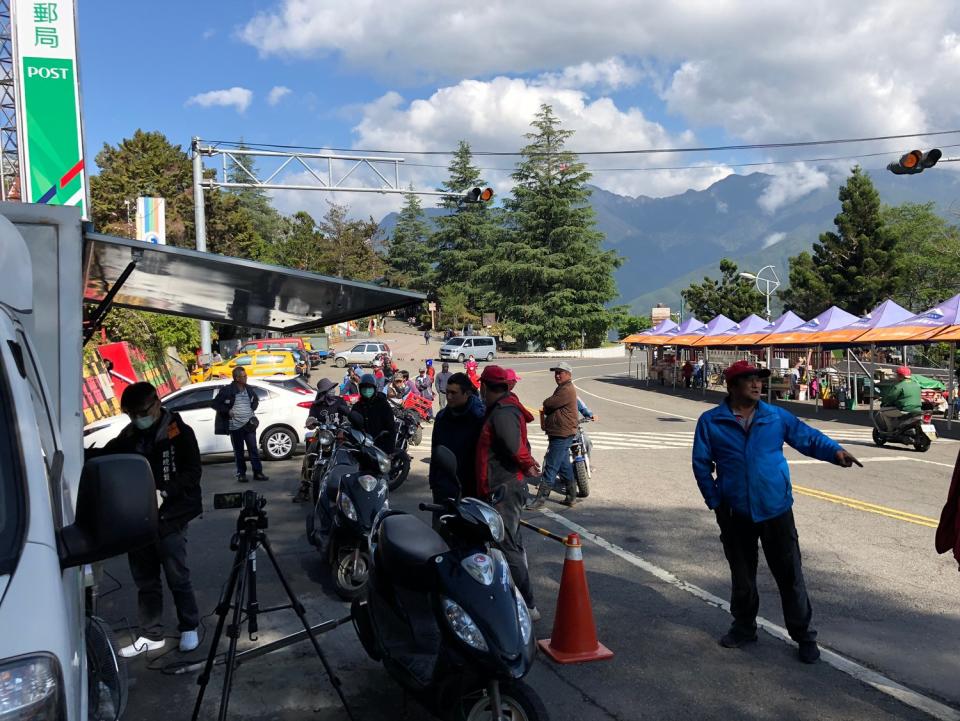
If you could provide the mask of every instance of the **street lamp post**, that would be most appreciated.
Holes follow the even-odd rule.
[[[739,276],[745,279],[754,281],[758,291],[765,296],[765,311],[767,321],[771,320],[771,312],[770,299],[773,294],[779,287],[781,283],[773,265],[769,265],[762,268],[755,274],[745,272],[741,272]],[[763,273],[769,269],[772,278],[763,277]]]

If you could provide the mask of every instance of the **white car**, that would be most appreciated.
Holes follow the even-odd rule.
[[[299,444],[313,398],[272,384],[250,379],[248,384],[259,397],[259,405],[255,413],[260,422],[257,431],[262,455],[265,460],[281,460],[291,457]],[[212,403],[217,391],[230,381],[214,380],[191,384],[162,398],[163,407],[178,412],[196,434],[201,455],[232,452],[229,436],[214,434],[215,413]],[[84,447],[103,447],[129,423],[128,415],[121,415],[92,423],[84,427]]]

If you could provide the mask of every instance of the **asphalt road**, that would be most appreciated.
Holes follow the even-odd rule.
[[[925,455],[900,447],[874,448],[862,426],[811,421],[864,461],[865,468],[847,470],[812,461],[788,450],[796,495],[795,509],[808,587],[823,648],[835,651],[814,667],[798,663],[794,646],[775,635],[782,620],[775,584],[761,561],[761,614],[771,624],[758,643],[741,650],[725,650],[715,643],[730,623],[728,613],[718,606],[729,594],[728,573],[712,514],[704,507],[689,467],[694,421],[709,405],[647,389],[623,378],[626,362],[573,361],[580,396],[601,419],[590,428],[595,446],[591,497],[572,510],[555,503],[528,519],[562,535],[576,529],[585,532],[584,556],[600,640],[617,654],[611,661],[562,667],[541,656],[527,680],[544,699],[553,719],[854,719],[960,718],[960,686],[956,682],[956,641],[960,636],[960,576],[951,559],[933,552],[933,534],[960,444],[938,440]],[[239,667],[235,681],[230,718],[261,719],[345,718],[309,644],[303,643]],[[303,507],[291,503],[300,460],[267,465],[271,480],[254,486],[268,497],[269,534],[284,569],[314,623],[344,615],[348,607],[333,594],[323,565],[303,536]],[[428,718],[363,652],[349,624],[324,635],[320,640],[359,719],[380,720]],[[169,675],[182,656],[176,651],[133,659],[128,719],[189,718],[197,674]],[[236,511],[208,511],[191,525],[191,565],[202,612],[211,614],[233,558],[228,546]],[[549,637],[563,560],[563,546],[530,532],[525,538],[542,619],[535,627],[539,638]],[[119,631],[135,618],[135,591],[123,558],[106,565],[121,586],[110,594],[111,579],[105,580],[102,613]],[[534,409],[554,386],[545,360],[502,360],[520,373],[519,396]],[[391,498],[392,506],[412,511],[425,498],[429,429],[408,481]],[[212,493],[234,489],[231,463],[211,461],[204,468],[205,508],[212,508]],[[289,610],[261,617],[260,643],[297,630],[297,618]],[[280,590],[264,557],[259,564],[261,603],[281,602]],[[201,718],[213,717],[222,676],[215,674]],[[423,347],[404,337],[397,342],[405,358],[423,357]],[[546,446],[531,426],[536,456]],[[200,659],[206,644],[185,660]],[[208,642],[213,628],[208,615],[205,624]],[[172,634],[176,624],[171,607],[168,614]],[[254,646],[242,635],[241,647]]]

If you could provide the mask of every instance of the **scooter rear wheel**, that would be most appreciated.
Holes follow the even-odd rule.
[[[915,437],[914,438],[914,447],[917,452],[926,452],[929,448],[931,444],[931,440],[921,429],[917,428]]]
[[[590,490],[589,486],[590,476],[586,460],[576,461],[573,465],[574,474],[578,490],[577,495],[581,498],[585,498],[589,496]]]
[[[500,716],[508,721],[548,721],[549,716],[545,706],[536,692],[527,684],[520,682],[500,682],[501,707]],[[485,689],[476,689],[463,695],[444,718],[448,721],[491,721],[493,717],[490,698]]]
[[[883,447],[886,441],[882,438],[878,429],[874,428],[872,432],[872,437],[875,445],[879,447]]]

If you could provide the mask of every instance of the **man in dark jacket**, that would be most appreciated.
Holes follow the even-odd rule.
[[[374,438],[374,444],[387,454],[393,454],[395,449],[396,433],[396,422],[393,410],[390,403],[384,395],[377,392],[375,377],[369,373],[363,375],[360,379],[359,386],[360,398],[352,409],[361,415],[363,419],[363,430]]]
[[[441,372],[435,376],[435,384],[438,396],[439,405],[442,410],[446,404],[446,400],[447,384],[452,375],[450,371],[450,367],[448,362],[443,362],[442,365]]]
[[[478,439],[484,422],[485,408],[469,378],[463,373],[456,373],[449,376],[446,382],[447,405],[438,413],[432,433],[431,454],[435,458],[437,447],[443,446],[449,449],[456,457],[461,488],[475,488],[475,462]],[[449,479],[441,477],[431,463],[429,474],[429,484],[433,494],[434,503],[440,503],[449,498],[457,498],[460,491]]]
[[[725,375],[729,396],[716,407],[702,414],[697,423],[692,458],[694,474],[708,508],[715,511],[725,555],[730,566],[732,581],[730,610],[734,620],[729,632],[718,641],[723,647],[736,648],[757,640],[756,624],[759,602],[756,581],[759,540],[780,592],[785,624],[792,639],[798,642],[800,660],[814,664],[820,655],[815,632],[811,627],[812,607],[806,592],[797,533],[792,510],[793,501],[787,461],[783,453],[784,441],[807,456],[846,467],[860,463],[830,438],[800,421],[786,409],[761,402],[762,378],[770,376],[770,370],[756,368],[746,361],[738,361],[728,368]]]
[[[128,557],[131,573],[138,590],[139,633],[135,641],[120,650],[121,656],[130,657],[162,648],[165,644],[162,620],[163,608],[162,569],[173,597],[177,613],[181,651],[191,651],[199,645],[197,630],[200,617],[187,566],[187,524],[202,512],[200,481],[202,473],[199,448],[194,431],[175,413],[163,408],[153,386],[145,381],[127,386],[121,397],[121,407],[132,421],[102,449],[89,449],[86,457],[130,453],[143,455],[150,463],[157,490],[159,513],[159,539],[149,546],[130,551]]]
[[[215,426],[215,435],[229,435],[235,458],[236,470],[236,480],[243,483],[247,482],[244,446],[249,453],[255,481],[263,481],[270,480],[264,473],[257,445],[257,432],[258,420],[254,415],[260,401],[254,390],[247,385],[246,371],[240,366],[233,369],[233,382],[223,387],[218,393],[213,402],[213,407],[216,411]]]
[[[529,610],[534,621],[541,617],[535,606],[520,530],[520,518],[526,498],[526,478],[539,476],[540,470],[530,451],[526,427],[533,417],[522,404],[517,396],[508,390],[509,375],[502,367],[492,365],[485,368],[480,378],[480,393],[487,409],[477,446],[475,488],[464,487],[464,495],[471,495],[481,499],[490,499],[491,495],[502,488],[502,498],[494,505],[502,517],[505,529],[505,538],[499,545],[507,560],[515,583]]]
[[[540,480],[537,496],[530,507],[538,507],[543,505],[551,490],[565,493],[564,505],[572,506],[577,502],[576,489],[570,457],[570,448],[578,427],[577,393],[572,381],[572,368],[568,362],[561,362],[551,369],[557,386],[553,394],[543,401],[543,429],[548,437],[548,446],[543,465],[543,474]]]

